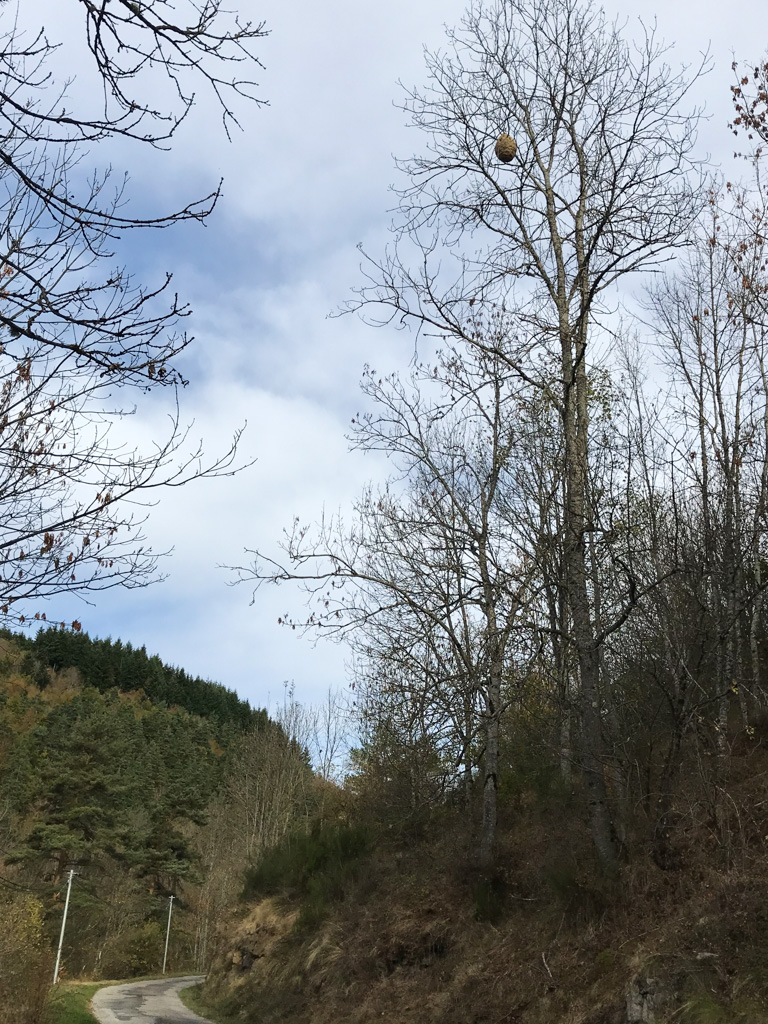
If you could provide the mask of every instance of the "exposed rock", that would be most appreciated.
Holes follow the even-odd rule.
[[[249,971],[256,960],[263,956],[263,953],[246,947],[237,947],[231,954],[231,962],[233,966],[238,967],[243,971]]]
[[[660,980],[645,973],[640,973],[634,977],[627,988],[626,1001],[626,1018],[627,1024],[657,1024],[657,1013],[661,1008],[665,998],[664,986]]]

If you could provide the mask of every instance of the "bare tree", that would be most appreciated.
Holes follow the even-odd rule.
[[[213,208],[218,190],[171,213],[139,215],[126,210],[125,178],[115,181],[112,169],[86,174],[80,168],[82,143],[98,144],[120,135],[136,145],[165,146],[191,108],[196,84],[210,87],[219,101],[225,124],[237,123],[232,97],[254,98],[252,82],[237,75],[241,66],[259,66],[251,44],[264,35],[263,24],[242,23],[223,9],[220,0],[186,1],[172,11],[164,0],[137,3],[121,0],[108,4],[82,0],[87,42],[102,89],[101,102],[86,112],[67,107],[66,83],[55,83],[46,65],[57,47],[42,30],[27,39],[8,11],[0,11],[0,29],[9,24],[0,41],[0,156],[6,215],[3,268],[6,299],[0,320],[14,338],[49,349],[74,352],[81,367],[88,362],[114,379],[144,384],[173,379],[166,365],[186,344],[182,334],[172,342],[167,336],[185,310],[174,297],[165,312],[153,301],[168,287],[169,277],[154,290],[134,286],[129,275],[113,266],[109,244],[127,230],[167,227],[185,220],[203,221]],[[149,104],[142,98],[152,85],[162,105]],[[94,267],[109,267],[99,282]]]
[[[349,711],[347,703],[339,691],[330,687],[319,704],[311,705],[307,710],[310,725],[309,748],[311,760],[316,771],[324,781],[335,781],[342,777],[344,761],[347,750]]]
[[[519,335],[527,336],[529,357],[524,366],[509,358],[522,377],[545,389],[560,410],[564,458],[564,576],[570,616],[570,640],[577,654],[582,698],[581,729],[592,834],[600,859],[610,871],[616,868],[618,853],[606,796],[601,732],[600,637],[626,618],[628,607],[596,630],[585,544],[590,530],[587,484],[589,445],[589,365],[606,293],[628,274],[660,264],[686,238],[701,206],[697,179],[689,164],[698,114],[681,109],[694,75],[671,72],[652,30],[631,47],[600,12],[581,0],[501,0],[471,7],[459,30],[449,32],[448,50],[427,56],[429,87],[408,92],[405,108],[429,140],[425,151],[402,165],[411,182],[401,193],[400,242],[382,261],[371,261],[371,284],[360,297],[363,304],[379,304],[385,314],[478,347],[490,342],[473,328],[469,305],[494,302],[515,315]],[[517,157],[500,164],[493,147],[501,131],[514,137]]]
[[[726,784],[729,759],[729,724],[732,708],[737,706],[742,728],[749,729],[751,713],[763,703],[758,644],[762,621],[768,471],[766,467],[766,326],[762,319],[760,293],[764,285],[764,242],[757,243],[752,231],[744,234],[739,200],[731,212],[713,191],[710,210],[699,241],[675,276],[653,291],[650,303],[672,383],[665,426],[678,503],[675,518],[681,535],[695,545],[695,554],[680,562],[688,584],[697,595],[703,630],[698,638],[699,666],[695,672],[688,661],[687,673],[697,682],[684,704],[687,710],[694,695],[701,703],[696,712],[700,726],[705,722],[712,731],[714,809],[724,840],[728,839]],[[752,671],[746,672],[748,647]]]
[[[759,64],[749,66],[741,65],[735,61],[732,65],[732,69],[736,75],[737,81],[731,88],[735,114],[730,126],[736,137],[746,134],[748,142],[754,140],[755,134],[762,143],[768,141],[768,61],[764,58]]]
[[[191,107],[196,81],[214,90],[227,125],[237,123],[232,96],[253,96],[252,84],[235,71],[258,62],[250,46],[264,30],[226,14],[218,0],[184,4],[174,13],[163,1],[104,3],[82,0],[86,39],[103,92],[89,111],[70,108],[65,84],[54,82],[47,65],[56,46],[42,30],[24,35],[11,8],[0,8],[0,332],[0,607],[6,616],[21,601],[118,584],[140,585],[152,577],[157,557],[142,542],[139,518],[126,503],[148,503],[159,487],[232,471],[236,445],[207,464],[174,413],[166,433],[147,453],[115,438],[114,423],[131,412],[130,390],[181,389],[186,384],[175,362],[191,340],[182,330],[189,308],[170,292],[171,274],[150,287],[136,283],[130,271],[116,264],[115,247],[124,232],[172,226],[186,220],[204,221],[213,208],[219,190],[174,212],[147,215],[128,212],[127,178],[115,182],[111,169],[85,173],[83,144],[96,145],[119,136],[135,146],[166,144]],[[147,86],[159,85],[168,107],[145,103]]]
[[[287,560],[285,566],[256,552],[256,564],[240,571],[240,579],[261,582],[301,581],[309,594],[311,613],[301,626],[329,635],[352,636],[359,652],[392,670],[376,676],[386,687],[396,677],[398,696],[409,708],[398,718],[409,734],[433,736],[436,724],[447,727],[460,764],[479,732],[481,736],[483,804],[480,855],[483,865],[492,860],[496,829],[500,723],[503,710],[503,679],[511,664],[531,657],[530,629],[524,617],[537,579],[537,561],[517,523],[518,477],[526,471],[516,456],[526,422],[515,414],[520,405],[517,379],[504,370],[498,356],[476,351],[466,359],[447,351],[433,367],[419,367],[410,383],[368,372],[362,389],[373,403],[373,411],[356,422],[352,440],[356,448],[387,451],[397,468],[397,475],[386,488],[365,490],[349,527],[340,517],[323,520],[314,530],[296,524],[285,545]]]
[[[195,929],[195,963],[200,970],[207,970],[216,951],[217,929],[224,915],[236,902],[242,890],[242,874],[244,867],[255,864],[267,850],[276,847],[289,832],[305,827],[314,805],[313,779],[306,748],[309,724],[304,708],[296,703],[289,691],[274,720],[270,720],[236,740],[231,763],[221,789],[209,806],[206,823],[195,840],[203,876],[199,890],[193,894]]]

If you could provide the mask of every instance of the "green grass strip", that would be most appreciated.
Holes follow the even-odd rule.
[[[233,1024],[237,1018],[225,1014],[222,1010],[204,1001],[202,994],[202,985],[197,985],[182,989],[179,993],[179,998],[186,1007],[202,1017],[216,1024]]]
[[[46,1018],[46,1024],[97,1024],[96,1019],[90,1011],[89,1007],[91,999],[97,990],[112,982],[85,983],[75,982],[62,982],[55,986],[49,999]]]

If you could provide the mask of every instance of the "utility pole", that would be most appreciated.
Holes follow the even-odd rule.
[[[68,909],[73,878],[75,873],[71,868],[69,875],[64,909],[56,960],[53,981],[54,986],[58,981],[58,977],[67,917]]]
[[[172,910],[174,897],[172,894],[169,898],[169,911],[168,916],[167,929],[163,962],[162,973],[165,974],[170,932]]]

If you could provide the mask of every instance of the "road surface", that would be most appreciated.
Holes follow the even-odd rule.
[[[181,977],[137,982],[105,987],[96,992],[92,1001],[93,1012],[100,1024],[212,1024],[185,1007],[178,997],[179,990],[202,982],[205,978],[198,976]]]

